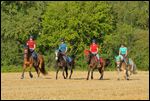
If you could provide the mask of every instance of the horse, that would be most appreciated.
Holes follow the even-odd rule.
[[[57,50],[55,51],[56,59],[56,69],[57,67],[56,74],[56,80],[58,77],[59,68],[60,69],[64,70],[63,71],[62,76],[63,74],[64,79],[67,79],[68,75],[68,70],[70,67],[70,72],[71,70],[69,78],[70,80],[73,72],[75,61],[74,63],[74,59],[73,57],[72,59],[69,63],[65,62],[68,60],[64,60],[63,56],[65,55],[61,52]],[[66,77],[64,73],[64,72],[66,72]],[[74,57],[74,55],[72,56]]]
[[[131,66],[128,66],[130,65],[126,63],[128,63],[128,59],[126,57],[124,62],[123,57],[121,54],[120,56],[116,57],[116,59],[115,63],[117,68],[118,76],[118,80],[120,80],[120,72],[123,71],[124,73],[124,78],[127,80],[129,80],[129,76],[130,76],[128,72],[129,71],[131,71],[131,67],[130,69]],[[126,61],[126,62],[125,63],[125,61]]]
[[[138,73],[136,72],[137,68],[136,65],[132,59],[130,57],[129,60],[129,69],[130,75]]]
[[[96,55],[90,54],[92,53],[88,50],[84,50],[84,54],[86,58],[86,62],[87,61],[89,65],[88,66],[88,70],[87,81],[89,79],[89,75],[91,71],[91,79],[93,79],[93,72],[95,69],[99,69],[98,70],[101,75],[99,79],[102,80],[103,79],[104,71],[105,67],[106,67],[110,64],[110,60],[108,59],[104,59],[100,58],[100,65],[102,66],[98,67],[98,61]]]
[[[40,71],[43,75],[47,75],[48,74],[45,69],[45,65],[43,55],[39,54],[38,53],[37,64],[35,64],[35,62],[30,51],[29,52],[29,47],[25,47],[24,50],[24,59],[23,66],[23,70],[21,78],[22,80],[24,78],[24,74],[25,70],[29,67],[30,69],[29,70],[29,74],[30,78],[33,78],[33,76],[31,72],[31,68],[34,67],[37,73],[38,77],[40,76]]]

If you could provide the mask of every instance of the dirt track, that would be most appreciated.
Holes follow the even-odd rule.
[[[149,72],[144,72],[138,71],[138,74],[132,75],[129,81],[123,80],[118,81],[116,78],[117,76],[117,72],[110,72],[106,71],[104,75],[104,80],[98,80],[99,76],[99,74],[96,70],[94,73],[94,78],[95,79],[86,81],[87,72],[84,72],[74,71],[73,75],[71,80],[67,79],[63,79],[61,70],[59,73],[58,80],[55,80],[55,72],[49,72],[49,76],[43,76],[41,75],[38,79],[36,73],[33,73],[34,77],[30,79],[27,71],[25,74],[25,76],[24,80],[20,79],[21,75],[21,73],[2,73],[1,76],[1,99],[53,99],[105,99],[111,99],[109,100],[116,99],[135,99],[140,100],[145,99],[149,99]]]

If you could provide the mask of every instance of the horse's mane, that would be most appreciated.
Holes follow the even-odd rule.
[[[60,60],[64,60],[65,61],[63,58],[63,54],[60,52],[58,52],[58,60],[60,63]]]

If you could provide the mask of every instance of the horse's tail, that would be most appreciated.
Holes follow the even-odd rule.
[[[133,69],[133,74],[137,74],[137,69],[136,64],[134,64]]]
[[[47,75],[48,74],[45,69],[45,63],[43,61],[41,65],[40,71],[43,75]]]
[[[106,59],[105,67],[106,67],[110,64],[110,60],[108,59]]]
[[[72,69],[75,69],[75,58],[72,59],[72,63],[71,66],[72,64]]]

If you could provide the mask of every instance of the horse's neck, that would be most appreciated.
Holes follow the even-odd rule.
[[[24,57],[24,61],[29,61],[31,57],[31,53],[27,52],[29,53],[25,55],[27,56]]]
[[[59,61],[63,61],[64,60],[62,55],[60,54],[59,53],[58,59]]]
[[[90,64],[93,64],[97,62],[95,58],[96,58],[94,55],[92,57],[91,55]]]

